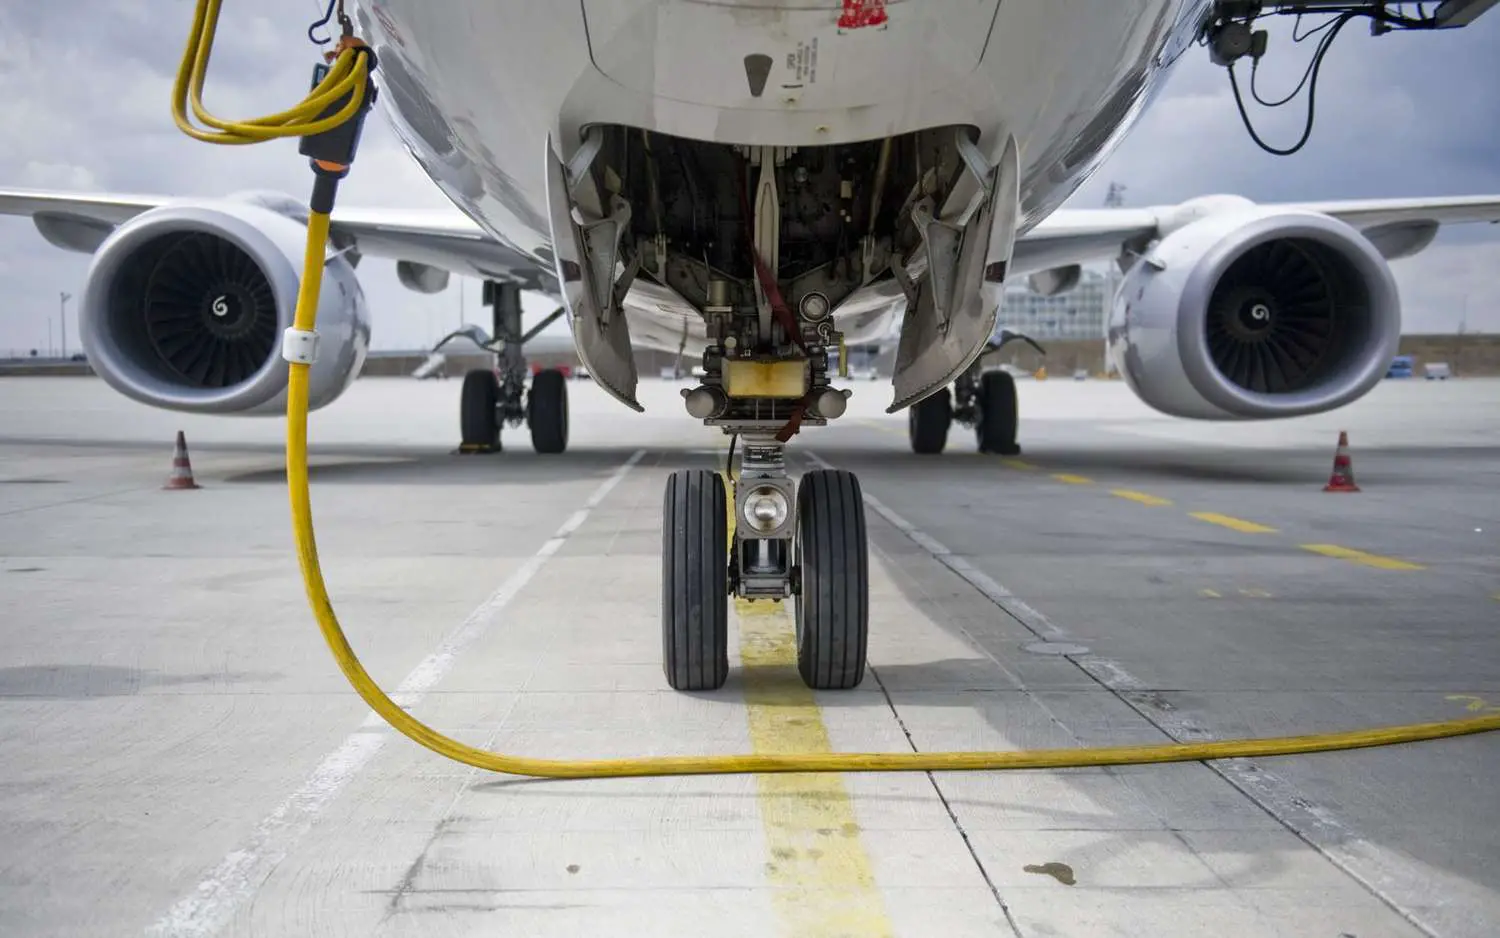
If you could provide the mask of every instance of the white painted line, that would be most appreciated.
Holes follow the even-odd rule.
[[[321,760],[308,778],[255,827],[248,839],[231,852],[149,929],[147,934],[191,938],[218,934],[244,900],[251,897],[323,811],[393,735],[387,732],[370,732],[386,724],[372,711],[354,732]],[[646,453],[639,449],[596,489],[581,509],[570,516],[552,537],[405,677],[391,697],[404,708],[413,706],[449,672],[460,653],[491,626],[499,613],[509,604]]]
[[[1440,926],[1416,910],[1432,905],[1434,895],[1455,894],[1454,882],[1388,848],[1375,844],[1347,826],[1333,811],[1301,795],[1291,784],[1252,759],[1231,759],[1203,763],[1397,913],[1428,935],[1438,935]],[[929,554],[1034,633],[1048,641],[1069,641],[1067,633],[1005,588],[867,493],[863,497],[867,505]],[[1116,661],[1090,653],[1068,658],[1175,742],[1197,742],[1217,739],[1216,735],[1176,709]],[[808,459],[826,470],[835,467],[811,452],[804,452]],[[1487,896],[1475,900],[1476,910],[1489,901]]]

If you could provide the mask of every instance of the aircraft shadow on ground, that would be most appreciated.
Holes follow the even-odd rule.
[[[1305,483],[1321,469],[1327,477],[1333,454],[1289,449],[1283,452],[1207,447],[1188,453],[1146,449],[1101,449],[1033,444],[1014,460],[976,452],[968,440],[954,441],[939,455],[916,455],[899,443],[884,447],[861,443],[814,447],[814,452],[831,465],[857,471],[866,465],[877,465],[885,471],[930,471],[968,482],[984,477],[1021,482],[1048,473],[1100,474],[1100,482],[1107,482],[1110,473],[1117,473],[1121,481],[1143,477],[1180,482],[1216,482]]]
[[[1186,447],[1176,447],[1171,453],[1151,449],[1109,450],[1033,447],[1024,458],[1048,471],[1098,475],[1101,483],[1113,482],[1112,475],[1124,484],[1142,480],[1169,482],[1284,485],[1303,488],[1325,484],[1333,467],[1335,447],[1270,449],[1221,448],[1198,445],[1185,452]],[[1370,447],[1351,451],[1358,480],[1398,484],[1431,482],[1431,460],[1495,458],[1500,451],[1471,448],[1419,449]]]
[[[857,470],[863,465],[877,464],[883,469],[914,472],[928,470],[970,482],[979,477],[993,477],[999,485],[1010,479],[1020,483],[1040,473],[1098,474],[1102,483],[1114,472],[1120,484],[1143,478],[1166,481],[1284,484],[1305,485],[1321,471],[1325,481],[1333,455],[1299,450],[1274,455],[1257,450],[1251,463],[1243,450],[1207,449],[1184,457],[1180,452],[1170,454],[1157,451],[1028,446],[1019,460],[1032,469],[1022,470],[1009,465],[1002,457],[977,453],[970,449],[951,445],[942,455],[918,455],[902,450],[870,446],[818,446],[817,455],[835,466]]]
[[[156,670],[91,664],[43,664],[0,668],[0,698],[25,698],[74,700],[134,696],[161,688],[209,686],[279,681],[285,677],[281,672],[239,672],[169,673]]]
[[[541,455],[528,451],[465,455],[432,451],[386,454],[315,453],[309,461],[309,484],[329,483],[338,484],[456,486],[537,485],[607,478],[617,470],[636,448],[579,450],[560,455]],[[237,484],[286,486],[285,466],[278,464],[267,468],[227,474],[222,481]]]
[[[807,448],[836,467],[854,470],[873,465],[896,471],[932,470],[970,483],[980,477],[1020,481],[1038,474],[1069,473],[1090,476],[1101,484],[1125,485],[1150,483],[1253,484],[1302,487],[1325,484],[1333,466],[1334,448],[1266,448],[1218,447],[1205,444],[1174,444],[1172,448],[1088,448],[1064,445],[1028,444],[1019,459],[1031,470],[1016,469],[1001,457],[975,453],[968,440],[952,441],[942,455],[913,455],[900,441],[886,446],[861,443],[816,444]],[[1436,448],[1357,447],[1352,450],[1357,480],[1397,484],[1431,482],[1433,460],[1500,461],[1500,447],[1448,447]],[[790,452],[795,462],[798,455],[796,448]]]

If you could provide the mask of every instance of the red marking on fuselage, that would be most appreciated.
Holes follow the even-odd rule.
[[[885,8],[885,0],[843,0],[843,12],[838,22],[839,29],[854,29],[884,25],[889,21]]]

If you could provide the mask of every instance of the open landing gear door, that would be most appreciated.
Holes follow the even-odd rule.
[[[1016,237],[1019,211],[1019,153],[1014,137],[1007,137],[998,165],[990,166],[962,129],[957,140],[966,165],[980,184],[977,207],[968,212],[968,221],[937,218],[929,198],[913,208],[913,218],[925,246],[926,270],[913,277],[895,260],[891,265],[907,296],[907,310],[902,326],[893,380],[894,400],[887,412],[894,413],[949,385],[985,350],[993,332]]]
[[[547,192],[551,233],[557,274],[578,354],[594,381],[618,400],[637,411],[645,410],[636,399],[638,379],[623,302],[630,277],[618,278],[621,238],[629,221],[629,205],[617,198],[606,209],[607,214],[589,213],[575,204],[574,189],[587,174],[589,163],[597,152],[597,137],[590,137],[568,165],[559,160],[550,137],[547,143]]]

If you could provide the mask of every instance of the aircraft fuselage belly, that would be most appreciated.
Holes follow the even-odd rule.
[[[978,130],[977,147],[993,164],[1010,136],[1020,148],[1020,234],[1054,211],[1104,159],[1158,88],[1167,62],[1191,41],[1205,0],[869,0],[588,0],[578,3],[496,0],[434,4],[423,0],[359,0],[359,26],[380,53],[383,107],[403,142],[446,195],[494,236],[549,266],[554,265],[546,188],[548,139],[565,161],[577,151],[590,125],[622,126],[710,143],[807,147],[882,139],[930,128],[965,126]],[[689,355],[702,348],[703,322],[694,308],[670,292],[637,284],[624,301],[635,344],[677,350],[687,329]],[[904,295],[887,284],[872,284],[845,298],[835,316],[852,343],[883,338],[905,308]]]

